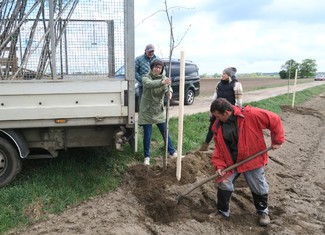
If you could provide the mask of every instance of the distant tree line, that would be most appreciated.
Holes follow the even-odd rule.
[[[298,78],[309,78],[314,77],[316,76],[317,68],[316,60],[312,59],[304,59],[300,64],[291,58],[290,60],[286,61],[284,65],[281,66],[281,71],[278,73],[281,79],[289,79],[287,78],[293,79],[295,76],[296,69],[298,69],[297,79]],[[248,74],[237,74],[237,76],[255,77],[276,76],[277,73],[252,73]],[[205,78],[210,77],[217,78],[221,76],[221,74],[216,73],[212,75],[208,75],[207,73],[203,73],[202,75],[201,73],[201,78]]]
[[[316,76],[317,68],[316,60],[312,59],[304,59],[300,64],[291,58],[290,60],[286,61],[284,65],[281,66],[281,70],[279,73],[280,78],[283,79],[291,79],[295,77],[295,74],[297,68],[298,70],[297,78],[307,78],[314,77]]]
[[[248,78],[259,78],[264,77],[262,78],[269,77],[279,77],[279,73],[277,72],[272,72],[264,73],[260,72],[256,72],[254,73],[240,73],[236,74],[236,77],[239,78],[247,77]],[[199,76],[202,78],[219,78],[223,75],[217,73],[210,75],[206,73],[204,73]]]

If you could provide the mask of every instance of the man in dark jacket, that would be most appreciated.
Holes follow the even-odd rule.
[[[140,103],[141,98],[143,91],[143,86],[142,79],[143,75],[148,74],[150,70],[150,65],[153,60],[158,59],[158,57],[154,54],[155,50],[154,46],[152,44],[148,44],[145,48],[144,54],[140,55],[141,56],[136,57],[135,62],[135,76],[138,83],[139,89],[139,105]]]
[[[221,176],[225,176],[223,170],[228,167],[247,158],[248,157],[266,148],[263,131],[265,129],[270,130],[272,149],[279,149],[284,141],[284,131],[280,117],[274,113],[266,110],[249,106],[242,108],[232,105],[227,99],[219,98],[211,103],[210,111],[217,118],[212,127],[214,135],[215,149],[212,158],[212,162],[215,169]],[[219,181],[217,195],[217,212],[209,216],[212,218],[218,215],[228,218],[230,214],[229,206],[231,195],[234,190],[234,182],[242,172],[252,193],[254,203],[258,216],[258,221],[260,225],[265,226],[270,223],[270,219],[268,215],[268,185],[265,176],[264,166],[268,163],[268,158],[267,151],[259,156],[237,167],[229,177],[221,178]]]

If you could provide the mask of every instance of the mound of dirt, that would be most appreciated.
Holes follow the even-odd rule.
[[[123,186],[115,191],[99,197],[93,198],[65,211],[62,215],[53,216],[46,221],[34,225],[22,231],[13,231],[8,234],[167,234],[282,234],[325,234],[325,160],[325,96],[319,96],[301,106],[293,107],[283,107],[282,119],[284,124],[286,141],[282,148],[276,151],[269,151],[270,160],[266,170],[266,176],[270,187],[269,198],[271,224],[266,227],[258,226],[251,193],[243,177],[239,177],[236,182],[236,188],[231,201],[231,216],[229,220],[210,221],[207,215],[216,210],[216,186],[214,180],[208,182],[177,201],[177,196],[195,183],[212,175],[214,171],[211,165],[211,157],[213,153],[212,143],[208,152],[195,151],[186,154],[182,162],[181,181],[176,180],[176,160],[169,159],[167,169],[163,171],[161,160],[149,167],[141,164],[130,166]],[[268,146],[270,142],[267,131],[265,137]]]
[[[184,189],[184,185],[189,185],[196,182],[199,179],[205,176],[214,174],[214,172],[210,162],[211,153],[196,152],[188,153],[182,162],[181,178],[179,182],[176,178],[176,159],[170,160],[166,170],[163,169],[160,163],[152,167],[148,167],[143,165],[137,165],[130,167],[126,179],[126,184],[133,188],[133,193],[141,204],[145,205],[146,214],[155,222],[165,224],[180,221],[184,219],[195,219],[199,221],[205,221],[209,211],[206,209],[213,208],[214,203],[213,194],[214,190],[209,187],[206,191],[202,188],[198,197],[177,200],[177,198],[182,189]],[[207,197],[207,194],[210,194],[212,197]]]

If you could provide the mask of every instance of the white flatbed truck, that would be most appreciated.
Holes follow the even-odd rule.
[[[2,78],[0,82],[0,187],[9,184],[22,169],[22,159],[49,158],[57,157],[60,150],[76,147],[83,147],[106,146],[114,148],[119,148],[121,144],[127,141],[134,141],[135,120],[134,83],[134,4],[132,0],[126,0],[123,4],[124,23],[123,31],[125,35],[123,47],[124,55],[123,63],[126,69],[125,78],[114,78],[114,71],[103,75],[67,75],[59,79],[53,78],[53,71],[50,76],[45,76],[39,79],[16,79],[12,77],[8,79]]]

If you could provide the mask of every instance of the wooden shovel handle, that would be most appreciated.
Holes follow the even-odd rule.
[[[177,196],[177,200],[178,200],[191,192],[195,189],[211,180],[216,179],[218,176],[219,178],[219,173],[217,173],[213,175],[196,183],[190,188],[186,190]],[[268,151],[272,149],[272,146],[269,147],[259,152],[254,154],[243,160],[229,167],[224,169],[223,172],[226,172],[232,170],[237,167],[243,164]]]

